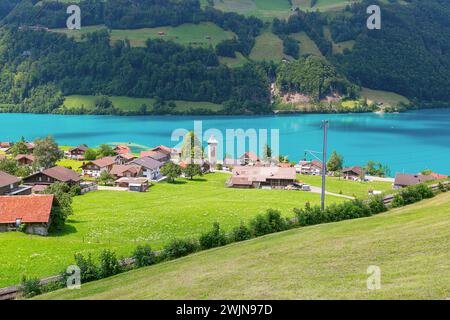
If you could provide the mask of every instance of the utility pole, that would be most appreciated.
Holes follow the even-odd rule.
[[[327,131],[329,123],[329,121],[327,120],[323,120],[322,122],[322,126],[324,131],[323,144],[323,149],[322,170],[322,182],[321,203],[321,207],[323,211],[325,208],[325,190],[327,167],[326,169],[327,160],[326,162],[327,156]]]

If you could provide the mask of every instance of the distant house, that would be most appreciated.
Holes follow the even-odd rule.
[[[254,165],[261,161],[260,160],[256,154],[252,152],[245,152],[240,158],[240,159],[244,166],[245,165]]]
[[[394,184],[394,188],[401,188],[415,185],[423,183],[429,181],[437,179],[431,175],[413,174],[401,174],[397,173],[395,179]]]
[[[82,175],[84,176],[95,177],[99,177],[102,171],[110,172],[112,168],[115,164],[120,164],[118,159],[117,156],[109,156],[111,157],[106,157],[92,161],[90,161],[85,163],[81,166],[82,170]]]
[[[31,194],[31,187],[27,186],[22,186],[20,185],[21,181],[20,179],[16,177],[2,171],[0,171],[0,195],[27,195]]]
[[[310,175],[320,175],[322,172],[322,167],[323,169],[322,162],[321,162],[317,160],[314,160],[310,161],[300,161],[295,167],[297,172],[301,174]]]
[[[114,148],[114,152],[119,155],[120,154],[129,154],[131,153],[131,149],[128,146],[124,145],[118,145]]]
[[[29,153],[31,153],[35,150],[34,149],[35,146],[33,142],[25,142],[25,144],[27,148]],[[10,146],[6,151],[7,153],[11,153],[11,149],[13,145],[14,144],[10,144]]]
[[[254,167],[242,166],[233,168],[233,175],[227,182],[228,187],[243,188],[263,188],[267,187],[272,188],[284,188],[296,181],[296,170],[292,167],[288,168],[274,167]]]
[[[142,167],[141,166],[132,164],[128,165],[120,165],[114,164],[110,172],[110,174],[114,176],[116,179],[124,177],[137,177],[141,175],[143,171]]]
[[[23,224],[25,224],[25,232],[31,234],[36,234],[44,236],[48,235],[48,229],[50,225],[51,212],[54,196],[52,195],[27,195],[25,196],[16,196],[12,197],[8,196],[0,196],[0,232],[15,231]]]
[[[31,154],[18,154],[15,158],[19,166],[32,166],[34,162],[34,156]]]
[[[88,150],[88,146],[84,144],[83,144],[69,150],[68,153],[70,158],[78,160],[83,159],[84,157],[85,152]]]
[[[163,145],[160,145],[160,146],[153,148],[150,150],[141,152],[140,156],[143,157],[151,157],[159,161],[166,162],[170,160],[173,153],[174,153],[174,149],[168,147]]]
[[[149,184],[148,179],[144,177],[132,178],[134,177],[124,177],[117,180],[116,180],[115,184],[117,187],[128,188],[129,191],[140,192],[144,192],[148,190]]]
[[[76,172],[72,170],[65,167],[60,166],[56,166],[51,168],[35,173],[23,179],[24,184],[33,186],[38,185],[44,186],[48,186],[56,182],[62,182],[72,186],[73,185],[79,184],[81,180],[80,175]]]
[[[365,177],[366,172],[365,169],[359,166],[354,166],[345,168],[342,170],[342,174],[345,179],[356,180],[361,178],[364,179]]]
[[[432,172],[434,173],[429,174],[433,177],[438,180],[443,180],[448,179],[448,176],[446,175],[436,173]]]
[[[132,154],[128,153],[123,153],[125,154],[120,154],[116,156],[116,163],[118,164],[122,164],[122,165],[127,163],[138,158],[138,157]]]
[[[143,171],[143,176],[147,178],[149,180],[156,180],[160,178],[161,177],[160,168],[165,164],[150,157],[142,157],[131,162],[129,163],[142,167]]]
[[[0,150],[5,151],[9,149],[12,145],[12,143],[8,142],[0,142]]]

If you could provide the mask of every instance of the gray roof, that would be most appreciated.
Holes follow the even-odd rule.
[[[407,186],[416,185],[427,181],[434,180],[436,179],[432,176],[431,175],[413,174],[403,174],[397,173],[396,175],[394,184],[400,186]]]
[[[2,171],[0,171],[0,187],[9,186],[7,185],[18,183],[20,182],[20,179],[16,177]]]
[[[134,160],[131,162],[129,163],[139,165],[145,168],[146,169],[154,170],[159,168],[163,166],[165,164],[164,163],[154,159],[152,157],[148,156],[149,157],[144,157]]]
[[[148,156],[149,157],[150,157],[154,159],[159,161],[163,159],[165,159],[169,156],[168,155],[161,152],[155,152],[155,153]]]

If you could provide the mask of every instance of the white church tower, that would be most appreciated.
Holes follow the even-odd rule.
[[[213,134],[209,139],[207,143],[208,143],[208,160],[211,165],[212,168],[214,168],[217,163],[217,151],[218,141],[214,138]]]

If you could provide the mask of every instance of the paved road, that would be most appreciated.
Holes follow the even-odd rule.
[[[354,197],[350,196],[328,192],[326,190],[326,195],[329,195],[343,198],[347,199],[351,199],[351,200],[355,199]],[[321,194],[321,187],[319,187],[311,186],[311,192]]]

